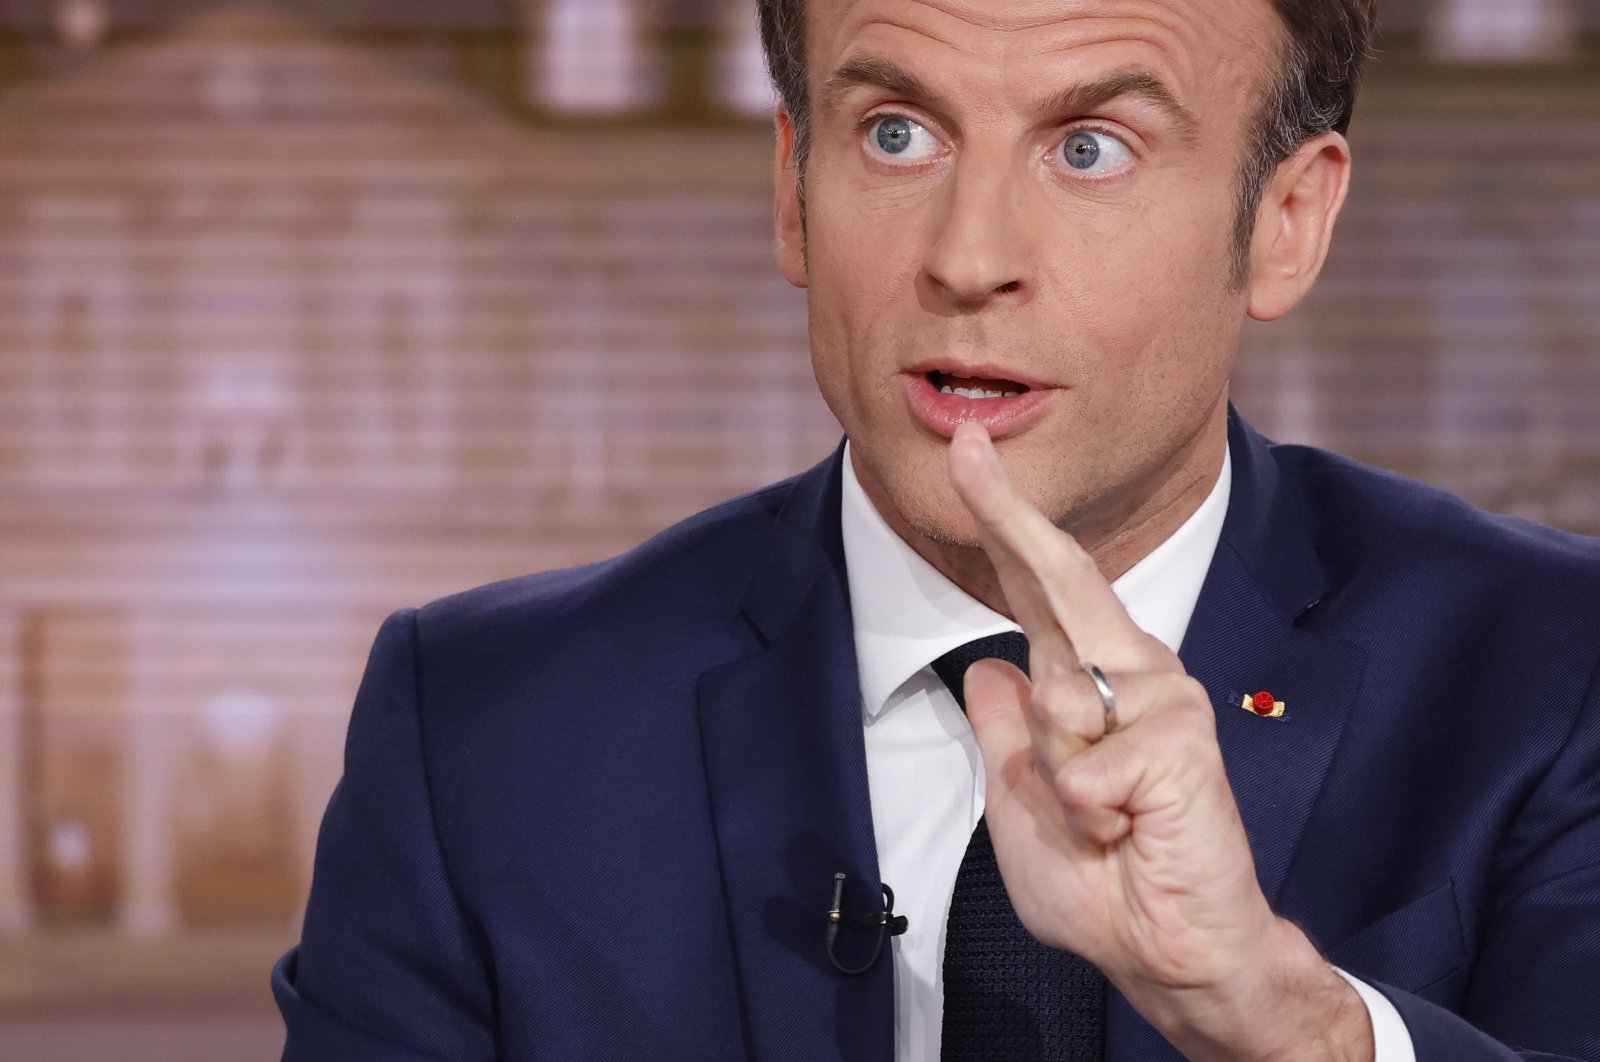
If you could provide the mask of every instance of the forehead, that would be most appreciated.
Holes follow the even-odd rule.
[[[1283,29],[1270,0],[808,0],[807,49],[811,84],[820,85],[844,62],[865,56],[913,65],[921,76],[943,76],[974,102],[1001,105],[1005,98],[1035,97],[1041,89],[1133,69],[1149,72],[1196,110],[1237,110],[1253,103],[1261,75],[1268,69]]]

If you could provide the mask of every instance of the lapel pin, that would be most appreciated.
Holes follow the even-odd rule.
[[[1245,695],[1242,702],[1242,708],[1258,716],[1266,718],[1281,718],[1285,713],[1286,705],[1284,701],[1277,700],[1271,692],[1262,691],[1252,695]]]

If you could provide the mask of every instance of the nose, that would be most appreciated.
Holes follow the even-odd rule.
[[[1017,304],[1032,297],[1035,279],[1028,267],[1027,206],[1021,185],[1000,167],[972,165],[958,170],[945,189],[947,214],[938,236],[924,259],[924,270],[936,292],[959,307],[974,308],[1000,299]]]

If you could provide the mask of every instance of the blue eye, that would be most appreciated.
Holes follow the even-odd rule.
[[[1065,159],[1075,169],[1086,170],[1092,169],[1099,158],[1101,150],[1097,140],[1090,134],[1081,132],[1069,137],[1064,146]]]
[[[878,145],[888,154],[901,154],[910,145],[912,134],[911,123],[902,118],[891,118],[879,124],[876,137]]]
[[[1107,134],[1089,130],[1080,130],[1067,138],[1062,148],[1062,155],[1068,166],[1075,170],[1089,174],[1107,173],[1120,168],[1131,158],[1131,151],[1122,142]]]
[[[888,115],[876,120],[870,128],[870,139],[879,151],[900,160],[907,160],[925,158],[937,149],[937,142],[930,132],[918,123],[902,116]]]

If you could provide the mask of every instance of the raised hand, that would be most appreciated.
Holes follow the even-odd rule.
[[[1371,1058],[1371,1033],[1363,1004],[1295,926],[1275,917],[1257,883],[1249,845],[1225,772],[1208,695],[1166,646],[1137,628],[1086,551],[1012,489],[985,430],[967,423],[951,442],[950,473],[998,577],[1010,611],[1029,639],[1031,677],[1000,661],[981,661],[967,671],[965,698],[987,773],[986,818],[1007,892],[1023,924],[1045,944],[1074,951],[1097,965],[1140,1012],[1192,1058]],[[1101,668],[1115,696],[1112,717],[1084,664]]]

